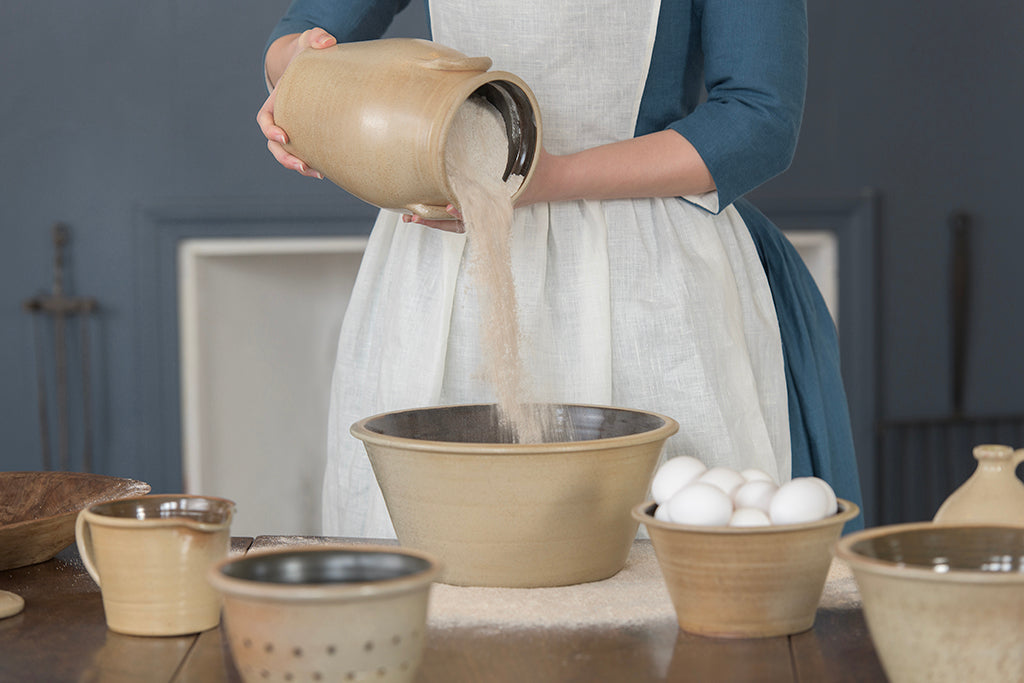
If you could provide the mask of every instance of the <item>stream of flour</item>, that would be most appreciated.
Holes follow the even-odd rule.
[[[523,340],[520,329],[516,294],[511,262],[511,230],[513,211],[511,196],[514,190],[508,183],[522,183],[522,177],[512,176],[507,182],[502,180],[508,154],[508,142],[502,115],[482,97],[470,97],[456,112],[447,140],[445,161],[450,183],[465,226],[470,273],[478,292],[482,312],[480,324],[486,378],[495,392],[500,424],[507,436],[503,440],[521,443],[537,443],[566,439],[557,433],[557,418],[553,406],[536,402],[532,398],[522,355]]]

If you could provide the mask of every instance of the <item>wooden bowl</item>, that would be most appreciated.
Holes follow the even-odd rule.
[[[1024,527],[977,525],[939,525],[923,522],[869,528],[844,537],[837,546],[837,556],[849,563],[861,594],[866,623],[886,673],[893,683],[981,681],[1024,681],[1024,648],[1021,644],[1021,624],[1024,617]]]
[[[555,405],[558,420],[572,440],[544,443],[500,443],[500,426],[494,405],[465,405],[399,411],[364,419],[352,426],[352,434],[363,441],[401,545],[431,552],[445,564],[439,582],[467,586],[536,587],[569,585],[609,578],[624,567],[639,525],[630,516],[631,507],[644,499],[665,442],[679,427],[673,419],[645,411],[597,406]]]
[[[96,503],[149,493],[150,485],[140,481],[95,474],[71,472],[0,472],[0,570],[14,569],[48,560],[75,540],[75,521],[79,511]]]
[[[685,631],[711,637],[756,638],[785,635],[806,631],[812,627],[833,557],[833,548],[845,524],[859,513],[858,505],[840,498],[838,512],[823,520],[807,523],[758,527],[709,527],[678,524],[654,519],[655,502],[649,501],[633,508],[633,517],[646,525],[681,628]]]

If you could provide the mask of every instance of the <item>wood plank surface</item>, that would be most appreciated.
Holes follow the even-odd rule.
[[[884,682],[888,680],[872,644],[863,613],[859,608],[818,609],[813,630],[790,637],[795,669],[795,680],[801,683],[815,683],[819,681],[859,683]]]
[[[169,681],[194,642],[194,636],[153,639],[120,635],[107,630],[99,589],[85,570],[73,547],[61,552],[52,560],[20,569],[0,572],[0,588],[22,595],[26,606],[20,614],[0,621],[0,681],[39,682],[51,683],[64,681],[118,683],[132,681],[142,683]]]

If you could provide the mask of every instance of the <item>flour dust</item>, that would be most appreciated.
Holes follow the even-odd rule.
[[[482,97],[470,97],[457,111],[447,139],[445,163],[448,176],[466,231],[470,271],[480,299],[482,315],[480,321],[485,376],[495,392],[501,429],[509,436],[504,440],[521,443],[538,443],[566,439],[557,435],[557,417],[553,406],[532,401],[522,355],[522,340],[511,260],[511,230],[513,211],[511,196],[522,177],[512,175],[507,182],[502,180],[508,154],[508,142],[502,115]]]

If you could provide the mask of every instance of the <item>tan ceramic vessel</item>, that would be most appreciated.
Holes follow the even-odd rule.
[[[532,176],[535,159],[540,149],[541,124],[538,104],[530,88],[515,74],[489,70],[492,61],[486,57],[472,58],[439,44],[419,39],[385,39],[342,44],[327,49],[302,51],[292,62],[276,86],[275,120],[288,134],[287,150],[323,173],[328,179],[361,199],[379,207],[415,213],[428,218],[451,218],[444,207],[455,200],[444,165],[447,136],[456,111],[473,93],[484,92],[507,104],[507,119],[520,134],[510,136],[522,183],[509,185],[513,199],[521,194]]]
[[[424,553],[395,547],[325,545],[252,554],[223,561],[210,570],[209,581],[224,597],[224,624],[232,656],[243,679],[248,683],[264,681],[378,681],[382,683],[405,683],[414,679],[424,651],[429,589],[440,568],[437,560]],[[338,570],[345,557],[376,554],[415,565],[402,570],[400,575],[381,579],[374,569],[363,570],[362,580],[332,580],[325,575],[306,583],[290,583],[269,579],[266,574],[288,574],[272,567],[283,560],[300,565],[323,557],[327,574]],[[241,569],[248,579],[230,573],[242,563],[249,565]],[[299,567],[291,576],[307,571]]]
[[[68,472],[29,472],[0,472],[0,570],[12,569],[45,561],[75,541],[75,520],[81,510],[93,504],[120,498],[142,495],[150,491],[149,484],[135,480],[88,473]]]
[[[352,426],[352,434],[364,442],[400,542],[407,547],[420,548],[439,557],[445,566],[440,582],[470,586],[532,587],[567,585],[609,578],[624,566],[639,524],[630,517],[630,508],[645,497],[666,439],[679,429],[673,419],[647,412],[589,406],[568,406],[592,416],[607,414],[609,423],[641,419],[645,426],[620,430],[620,436],[541,444],[510,444],[445,440],[442,435],[459,433],[459,411],[467,411],[466,420],[479,421],[474,411],[492,406],[455,406],[390,413],[365,419]],[[414,438],[408,429],[400,437],[384,426],[390,417],[414,417],[434,438]]]
[[[837,556],[848,562],[857,581],[870,634],[889,679],[894,683],[932,683],[986,681],[1005,683],[1024,681],[1024,647],[1020,638],[1024,619],[1024,527],[938,525],[926,522],[872,528],[844,537],[837,546]]]
[[[656,506],[652,500],[636,506],[631,514],[646,525],[681,629],[705,636],[739,638],[758,638],[785,635],[806,631],[812,627],[833,557],[833,547],[845,524],[859,514],[858,505],[840,498],[838,513],[821,521],[798,524],[748,528],[691,526],[656,520],[653,515]]]
[[[1011,524],[1024,526],[1024,485],[1016,475],[1017,466],[1024,460],[1024,449],[1015,450],[1009,446],[989,444],[976,446],[972,451],[977,463],[975,471],[969,479],[949,496],[936,513],[933,522],[945,524]]]
[[[230,544],[230,524],[234,508],[233,502],[218,498],[180,495],[153,495],[125,499],[93,506],[82,511],[76,521],[76,540],[85,568],[100,587],[107,624],[112,631],[133,635],[156,636],[179,635],[203,631],[218,626],[220,618],[220,598],[207,582],[206,576],[210,566],[227,556]]]

